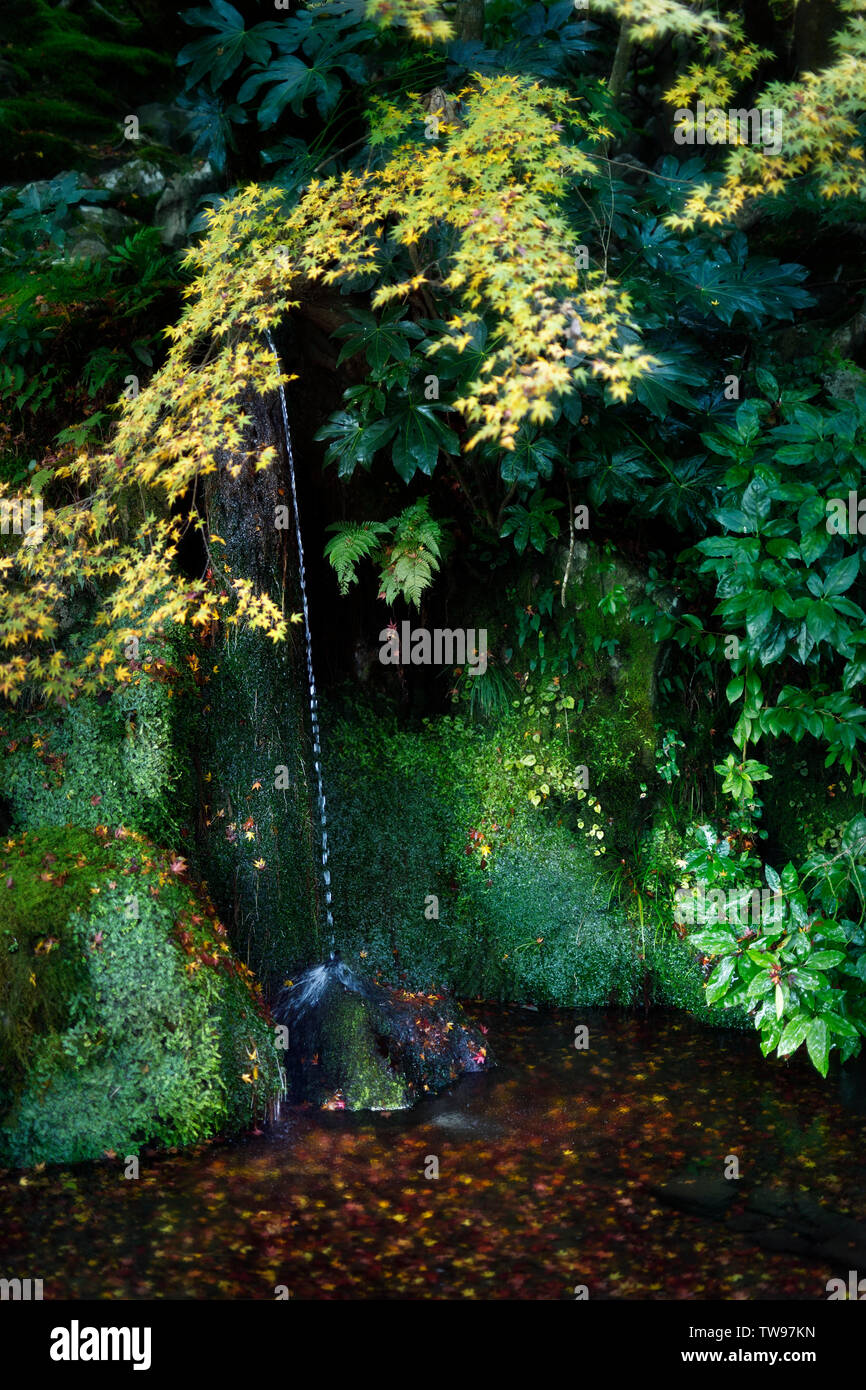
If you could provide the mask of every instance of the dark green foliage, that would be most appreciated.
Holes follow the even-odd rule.
[[[0,435],[0,471],[16,482],[25,479],[30,455],[56,445],[78,448],[105,435],[120,391],[142,377],[160,351],[162,315],[177,291],[175,259],[162,248],[158,231],[144,226],[114,243],[102,260],[66,259],[62,250],[72,230],[72,211],[85,198],[96,207],[99,191],[81,189],[70,175],[43,190],[1,199],[8,216],[0,224],[8,256],[0,270],[0,398],[8,426],[21,431],[7,453]],[[48,473],[39,473],[40,488],[51,478],[59,453],[50,453]]]
[[[695,893],[701,893],[690,912],[691,896],[684,891],[680,908],[694,924],[688,943],[705,954],[701,958],[708,968],[706,1003],[745,1008],[759,1031],[764,1056],[777,1049],[779,1057],[790,1055],[804,1042],[811,1060],[822,1076],[827,1076],[830,1052],[837,1048],[843,1062],[858,1054],[866,1027],[866,936],[862,930],[866,897],[866,819],[857,816],[844,831],[839,854],[814,854],[799,871],[790,861],[779,873],[752,853],[754,826],[744,816],[741,830],[722,836],[711,826],[698,826],[685,866]],[[751,898],[764,892],[759,912]],[[848,909],[856,911],[856,919],[845,915]]]
[[[506,509],[500,535],[512,536],[515,548],[520,555],[530,546],[543,554],[550,538],[559,535],[559,525],[553,513],[562,507],[562,503],[555,499],[546,497],[541,489],[536,489],[527,500],[526,506],[519,502]]]
[[[765,786],[764,824],[776,856],[784,862],[801,863],[817,852],[826,851],[831,854],[839,851],[846,826],[857,816],[866,813],[866,800],[861,789],[855,791],[855,779],[824,768],[820,750],[809,740],[798,747],[785,742],[774,742],[770,748],[768,760],[772,782],[772,797]]]
[[[335,337],[344,339],[337,365],[363,352],[369,368],[365,385],[350,387],[343,393],[348,409],[336,411],[318,433],[316,438],[330,441],[325,463],[336,463],[339,477],[350,477],[357,466],[369,471],[376,455],[389,448],[391,463],[403,482],[409,484],[418,472],[432,477],[442,453],[455,455],[460,449],[459,439],[447,422],[448,410],[430,383],[438,380],[431,370],[451,378],[449,366],[425,361],[423,354],[431,342],[420,325],[410,320],[402,308],[387,310],[379,316],[364,310],[352,310],[352,321],[336,331]],[[461,364],[465,372],[469,362]]]
[[[356,116],[357,93],[380,63],[388,76],[379,78],[378,90],[428,83],[441,74],[442,60],[421,50],[414,52],[366,23],[362,0],[338,0],[325,6],[298,7],[297,12],[247,27],[243,15],[226,0],[213,0],[209,6],[190,9],[180,15],[186,25],[205,33],[184,46],[178,56],[191,101],[211,113],[211,137],[208,155],[222,169],[229,151],[237,149],[233,128],[254,121],[260,129],[282,137],[258,150],[252,159],[271,166],[283,184],[296,187],[306,182],[317,166],[328,165],[348,123]],[[319,116],[320,130],[311,134],[307,118]],[[301,121],[306,125],[304,141],[291,133]],[[209,136],[202,119],[202,147]]]
[[[729,673],[727,701],[741,710],[733,736],[737,744],[767,737],[814,738],[824,747],[827,767],[839,762],[849,775],[866,735],[866,712],[857,698],[866,668],[866,618],[858,532],[849,528],[849,494],[862,486],[866,398],[861,391],[849,402],[831,401],[826,407],[807,403],[815,391],[780,390],[774,378],[765,375],[762,381],[771,400],[755,398],[740,405],[734,425],[705,436],[708,447],[728,463],[714,516],[723,533],[698,541],[698,572],[714,576],[717,602],[711,617],[689,611],[673,617],[649,602],[636,611],[651,623],[656,641],[674,640],[709,657]],[[739,644],[736,656],[729,647],[732,636]],[[703,607],[698,591],[693,606]]]

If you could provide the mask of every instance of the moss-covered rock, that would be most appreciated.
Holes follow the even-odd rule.
[[[482,1032],[468,1021],[458,1006],[440,996],[384,987],[347,968],[337,955],[315,967],[287,987],[275,1013],[287,1026],[289,1035],[288,1070],[291,1097],[326,1109],[387,1110],[406,1108],[424,1095],[438,1091],[464,1073],[482,1070],[492,1063]]]
[[[610,827],[603,803],[579,786],[566,795],[536,801],[537,763],[526,768],[517,753],[526,748],[520,712],[481,725],[448,716],[405,731],[380,707],[363,708],[355,699],[350,716],[329,718],[327,729],[333,839],[332,865],[338,942],[346,961],[383,979],[405,979],[415,988],[452,991],[458,995],[554,1006],[679,1007],[716,1026],[742,1026],[742,1018],[706,1008],[699,959],[674,934],[673,923],[627,910],[604,847]],[[669,873],[680,874],[673,861],[682,853],[680,837],[661,833]]]
[[[671,933],[655,932],[647,933],[645,961],[648,981],[647,1002],[658,1008],[675,1008],[686,1012],[700,1022],[711,1027],[751,1030],[754,1026],[742,1008],[728,1009],[708,1006],[704,995],[705,973],[701,973],[695,951]]]
[[[137,833],[101,826],[93,830],[71,827],[29,832],[4,842],[0,860],[0,1160],[13,1164],[84,1160],[112,1151],[132,1155],[145,1143],[189,1143],[250,1124],[282,1086],[275,1038],[249,972],[230,952],[223,927],[205,898],[186,881],[184,861],[159,850]]]

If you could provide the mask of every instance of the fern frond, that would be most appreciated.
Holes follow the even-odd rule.
[[[381,537],[389,531],[388,525],[380,522],[342,522],[328,526],[327,531],[335,533],[332,540],[327,543],[324,554],[335,570],[341,594],[346,595],[351,584],[357,582],[357,567],[360,560],[381,550],[382,546]]]
[[[433,582],[434,570],[439,568],[438,562],[430,553],[423,550],[414,550],[406,553],[391,552],[388,565],[383,568],[381,575],[381,592],[386,601],[392,602],[399,595],[419,609],[422,594]]]
[[[387,563],[382,566],[381,591],[386,600],[390,602],[399,594],[418,609],[422,593],[433,583],[434,573],[439,569],[443,537],[442,526],[430,516],[428,499],[423,498],[408,507],[398,516],[390,519],[388,525],[393,528],[392,542],[387,549]]]

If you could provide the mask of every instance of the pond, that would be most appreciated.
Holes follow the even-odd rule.
[[[838,1081],[821,1082],[805,1061],[766,1062],[751,1034],[704,1029],[682,1014],[636,1016],[610,1011],[536,1011],[475,1005],[468,1012],[487,1029],[497,1067],[410,1111],[383,1115],[289,1109],[267,1133],[181,1152],[142,1155],[139,1179],[125,1179],[123,1160],[7,1175],[0,1182],[0,1227],[6,1277],[43,1277],[45,1298],[275,1299],[449,1298],[470,1299],[574,1299],[584,1288],[591,1299],[825,1299],[827,1279],[866,1264],[866,1193],[863,1182],[866,1116],[856,1102],[843,1104]],[[586,1051],[574,1048],[578,1023],[590,1030]]]

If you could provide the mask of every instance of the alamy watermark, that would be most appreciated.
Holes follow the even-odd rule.
[[[782,152],[783,113],[782,108],[742,108],[726,111],[713,107],[707,108],[705,102],[699,100],[694,112],[686,108],[678,108],[674,114],[674,141],[680,145],[718,145],[761,144],[766,152],[777,155]]]
[[[24,536],[24,544],[34,545],[41,543],[44,534],[43,521],[43,507],[42,498],[0,498],[0,535],[12,534]]]
[[[151,1364],[152,1329],[148,1327],[132,1326],[81,1326],[77,1319],[72,1319],[69,1326],[58,1326],[52,1329],[49,1356],[52,1361],[65,1362],[74,1361],[131,1362],[133,1371],[148,1370]]]
[[[702,886],[695,889],[680,888],[675,892],[677,920],[685,925],[729,925],[744,926],[780,920],[783,914],[783,893],[767,889],[712,889],[707,892]]]
[[[866,498],[860,500],[855,489],[848,492],[847,500],[840,498],[829,499],[826,504],[827,517],[826,528],[829,534],[856,535],[866,534]]]
[[[43,1279],[0,1278],[0,1301],[41,1301],[43,1297]]]
[[[468,667],[471,675],[485,674],[487,667],[487,629],[440,629],[412,628],[408,621],[402,621],[399,634],[395,623],[379,632],[380,649],[378,658],[383,665],[443,665]]]
[[[860,1278],[858,1270],[849,1270],[847,1283],[842,1277],[832,1277],[825,1285],[828,1301],[866,1301],[866,1278]]]

